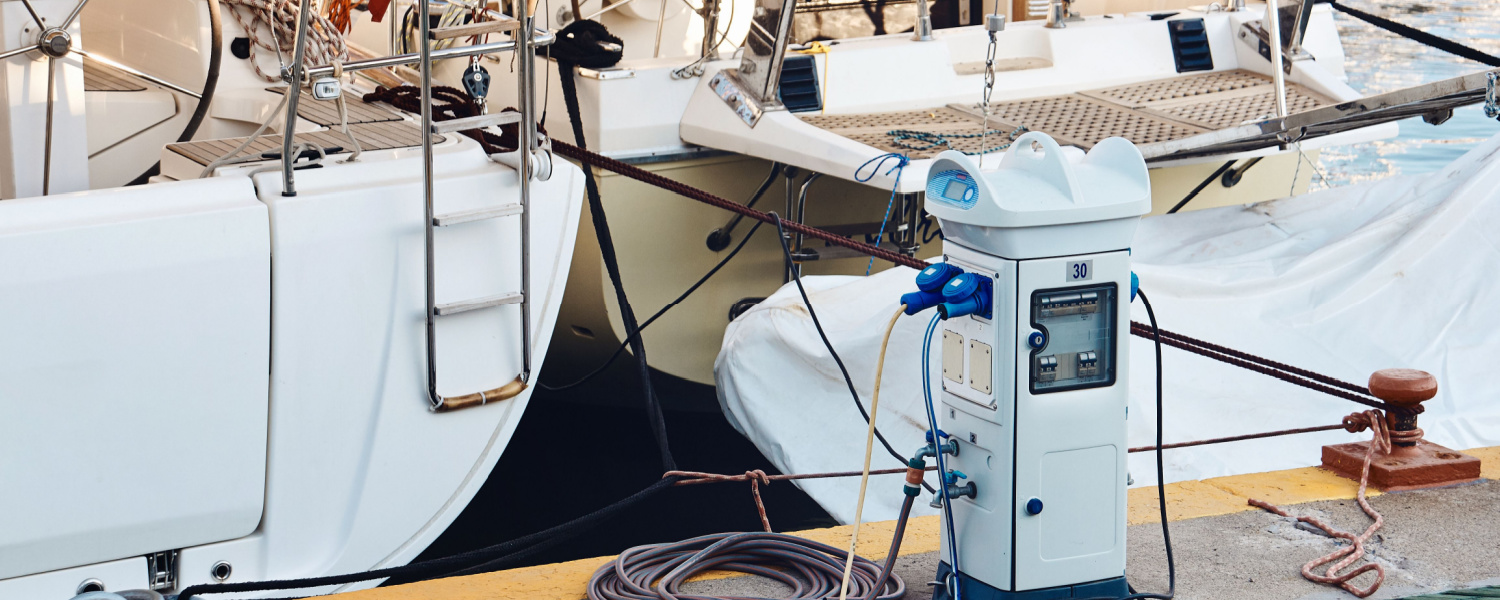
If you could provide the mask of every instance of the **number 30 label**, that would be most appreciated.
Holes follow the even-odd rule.
[[[1084,261],[1071,262],[1067,264],[1067,280],[1070,282],[1085,281],[1090,281],[1093,275],[1092,260],[1086,260]]]

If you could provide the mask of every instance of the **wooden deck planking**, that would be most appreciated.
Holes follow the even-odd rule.
[[[363,150],[370,151],[419,146],[421,142],[419,127],[414,123],[407,121],[350,124],[350,132],[358,139]],[[168,145],[168,149],[197,163],[205,166],[225,155],[243,142],[245,137],[213,140],[206,140]],[[298,141],[317,145],[325,149],[337,147],[342,149],[337,153],[353,152],[352,143],[336,128],[295,134]],[[263,135],[237,156],[256,156],[266,152],[280,152],[283,137],[279,134]],[[434,143],[440,142],[445,138],[434,135]]]

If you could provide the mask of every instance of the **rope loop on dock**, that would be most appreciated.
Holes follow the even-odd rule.
[[[1404,431],[1391,429],[1386,418],[1374,410],[1354,413],[1343,418],[1343,425],[1345,430],[1351,433],[1358,433],[1373,428],[1377,429],[1376,438],[1383,438],[1386,446],[1402,442],[1413,442],[1421,440],[1423,436],[1423,430],[1416,428]],[[1387,447],[1383,452],[1388,453],[1391,449]]]
[[[1379,563],[1368,562],[1348,572],[1339,573],[1365,557],[1364,545],[1383,525],[1383,516],[1370,505],[1366,496],[1371,464],[1376,454],[1389,454],[1393,447],[1393,439],[1421,439],[1421,430],[1392,431],[1384,414],[1374,410],[1351,413],[1342,420],[1350,433],[1373,429],[1372,439],[1367,448],[1356,498],[1359,506],[1373,521],[1362,534],[1356,535],[1338,529],[1314,517],[1308,516],[1295,517],[1297,521],[1316,527],[1332,537],[1349,541],[1349,545],[1341,546],[1332,552],[1304,564],[1301,571],[1304,578],[1317,583],[1337,586],[1360,598],[1366,598],[1379,589],[1385,578],[1383,567]],[[1267,502],[1252,498],[1247,503],[1283,517],[1294,518],[1286,510]],[[1375,580],[1367,587],[1359,588],[1351,581],[1367,572],[1375,572]],[[1314,569],[1332,563],[1321,576]]]

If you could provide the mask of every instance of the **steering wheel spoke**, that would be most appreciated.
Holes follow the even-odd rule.
[[[0,52],[0,60],[7,59],[16,56],[39,50],[39,49],[36,45],[19,48],[3,52]]]
[[[29,0],[20,0],[40,30],[35,44],[0,53],[0,60],[37,51],[46,58],[47,86],[46,115],[42,183],[43,195],[50,193],[50,187],[54,120],[56,107],[57,61],[75,54],[81,60],[95,61],[154,84],[191,97],[198,101],[185,129],[178,137],[178,142],[190,140],[208,114],[208,107],[217,85],[219,68],[222,59],[223,43],[220,13],[220,0],[208,0],[211,41],[209,67],[203,91],[198,92],[110,59],[83,50],[68,29],[74,25],[90,0],[79,0],[60,26],[47,26]],[[143,183],[159,167],[157,165],[127,185]]]
[[[79,16],[89,0],[80,0],[61,26],[61,28],[66,29],[70,27]]]
[[[46,91],[47,95],[45,127],[44,156],[44,164],[42,184],[42,192],[44,196],[50,193],[50,182],[53,140],[53,125],[56,93],[55,88],[56,58],[49,56],[46,61],[47,75],[47,82]]]
[[[46,27],[41,18],[34,8],[29,0],[21,0],[21,1],[32,18],[39,29],[45,29]]]

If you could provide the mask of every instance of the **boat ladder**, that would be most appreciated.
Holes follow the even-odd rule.
[[[551,44],[556,35],[535,29],[536,0],[516,3],[517,19],[492,15],[498,22],[494,25],[484,23],[459,33],[466,35],[481,29],[486,32],[514,29],[514,40],[432,50],[431,43],[422,43],[418,53],[355,61],[341,65],[342,73],[415,63],[421,78],[421,128],[422,134],[424,219],[425,331],[426,384],[430,409],[435,412],[445,412],[513,398],[525,390],[532,375],[533,351],[530,284],[530,225],[529,204],[533,177],[550,172],[550,164],[537,169],[538,134],[536,124],[534,63],[536,47]],[[521,371],[515,378],[499,387],[445,398],[437,392],[436,347],[436,320],[441,317],[516,303],[520,308]],[[493,127],[518,123],[521,142],[513,162],[509,153],[491,158],[515,167],[520,178],[520,195],[517,203],[434,215],[433,135]],[[484,220],[514,216],[520,218],[520,290],[440,304],[435,302],[434,229]],[[434,60],[507,52],[520,52],[517,73],[519,112],[503,112],[434,123],[432,107],[432,69]],[[290,81],[307,81],[337,73],[332,67],[304,68],[303,60],[310,0],[302,0]],[[428,19],[419,19],[419,39],[427,42],[457,32],[432,30]],[[283,161],[284,196],[296,196],[292,161]],[[298,94],[289,97],[288,131],[294,130]],[[291,156],[292,136],[285,136],[283,156]],[[417,0],[418,14],[427,14],[429,0]]]
[[[423,192],[425,210],[425,345],[427,388],[431,411],[446,412],[512,398],[526,390],[531,376],[533,357],[530,281],[530,201],[532,181],[536,174],[534,155],[538,144],[535,126],[534,63],[536,33],[531,15],[534,7],[525,2],[516,2],[518,14],[514,51],[520,53],[517,70],[519,111],[486,114],[434,123],[433,118],[431,73],[432,55],[430,42],[421,44],[418,64],[421,81],[421,129],[428,134],[423,136]],[[520,180],[519,202],[484,208],[434,215],[433,135],[493,127],[518,123],[520,142],[515,166]],[[522,368],[513,380],[495,388],[446,398],[437,392],[436,351],[436,320],[441,317],[508,304],[520,304]],[[504,217],[518,217],[520,221],[520,244],[521,290],[439,304],[435,300],[434,236],[436,228]],[[419,40],[430,40],[428,19],[420,19]],[[424,14],[428,0],[419,0],[419,14]]]

